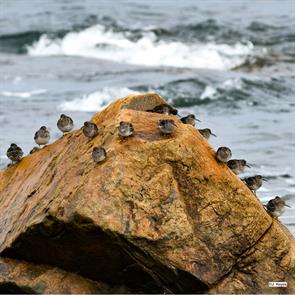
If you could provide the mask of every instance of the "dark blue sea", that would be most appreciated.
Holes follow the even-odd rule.
[[[234,158],[245,158],[252,166],[243,176],[262,174],[269,181],[256,193],[263,202],[276,195],[283,196],[294,209],[288,209],[280,219],[295,233],[295,223],[295,0],[264,1],[240,0],[225,1],[165,0],[144,1],[136,0],[117,1],[101,0],[0,0],[0,170],[7,165],[6,151],[11,142],[18,143],[27,154],[34,145],[33,134],[42,125],[48,126],[55,141],[60,135],[55,125],[61,111],[73,117],[77,129],[86,120],[113,100],[131,93],[157,92],[179,109],[181,114],[195,113],[201,122],[198,127],[212,129],[217,136],[210,141],[214,148],[225,145],[231,147]]]

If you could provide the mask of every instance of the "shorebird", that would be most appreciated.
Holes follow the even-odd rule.
[[[227,162],[227,166],[237,175],[244,172],[245,168],[246,167],[250,168],[251,167],[247,164],[246,160],[240,159],[232,159]]]
[[[201,121],[196,118],[194,114],[190,114],[187,116],[183,117],[180,119],[182,123],[187,124],[191,124],[189,125],[195,126],[196,122],[196,121],[201,122]]]
[[[216,135],[212,133],[211,129],[207,128],[203,129],[198,129],[199,133],[200,132],[202,136],[208,140],[209,140],[209,139],[211,135],[215,137],[216,137]]]
[[[256,176],[244,178],[243,180],[246,184],[250,190],[251,190],[255,193],[261,187],[263,183],[263,181],[268,181],[263,176],[259,175],[254,175]]]
[[[73,128],[73,121],[71,117],[64,115],[66,114],[61,114],[61,115],[58,121],[57,122],[57,126],[59,130],[63,132],[63,134],[64,134],[71,131]]]
[[[157,106],[150,110],[147,110],[147,112],[151,112],[164,114],[168,115],[173,114],[171,115],[176,115],[178,114],[178,110],[167,104],[161,104]]]
[[[227,163],[230,159],[232,155],[232,154],[231,150],[227,147],[219,147],[216,153],[216,159],[220,162]]]
[[[102,147],[94,147],[92,153],[92,158],[94,162],[99,163],[105,160],[106,158],[106,152],[104,148]]]
[[[177,127],[174,121],[175,120],[168,119],[166,120],[160,120],[159,123],[159,127],[160,131],[164,134],[170,134],[174,131],[175,127]]]
[[[82,128],[83,133],[87,138],[92,139],[97,136],[97,135],[99,131],[99,130],[96,124],[93,123],[89,121],[85,121],[87,122],[84,122],[84,126]]]
[[[42,145],[46,145],[49,142],[50,138],[50,134],[48,130],[45,126],[42,126],[35,134],[34,139],[36,143],[40,146]]]
[[[268,201],[268,202],[265,206],[270,215],[274,217],[278,217],[284,213],[285,209],[285,207],[287,207],[291,208],[290,206],[286,204],[284,200],[278,196],[276,196],[276,197]]]
[[[121,121],[119,126],[118,129],[119,135],[124,138],[128,137],[133,135],[134,129],[132,124],[128,122]]]
[[[8,149],[6,154],[8,158],[12,161],[12,164],[18,163],[22,158],[24,153],[23,153],[22,149],[18,146],[16,144],[12,143]]]

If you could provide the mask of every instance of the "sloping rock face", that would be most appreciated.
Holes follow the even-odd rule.
[[[258,292],[278,294],[294,294],[295,286],[294,282],[295,270],[295,243],[294,239],[276,219],[271,227],[252,248],[249,249],[238,259],[236,264],[229,275],[209,291],[213,294],[217,294],[223,293],[223,290],[227,290],[227,293],[238,294],[245,293],[249,293],[253,294]],[[268,282],[288,282],[288,288],[268,288]],[[261,288],[263,281],[265,285]]]
[[[4,259],[0,258],[0,294],[5,294],[9,293],[18,294],[77,294],[99,294],[128,293],[129,290],[123,286],[121,287],[111,287],[105,284],[92,281],[75,274],[69,273],[63,270],[43,265],[35,265],[31,263],[5,258]]]
[[[212,148],[193,126],[183,124],[174,116],[144,112],[165,101],[155,93],[128,97],[116,101],[91,119],[101,128],[100,134],[90,141],[78,130],[65,136],[54,143],[25,158],[18,164],[0,172],[0,255],[60,267],[96,281],[101,281],[111,284],[126,285],[135,292],[163,293],[278,293],[278,288],[268,288],[268,281],[288,281],[288,287],[280,289],[281,293],[295,293],[294,240],[283,226],[268,215],[258,199],[226,165],[217,162]],[[173,118],[177,126],[175,133],[170,136],[162,136],[158,128],[159,119]],[[130,121],[136,130],[134,136],[126,139],[119,138],[117,130],[120,121]],[[96,165],[91,158],[93,146],[105,146],[107,153],[107,161]]]

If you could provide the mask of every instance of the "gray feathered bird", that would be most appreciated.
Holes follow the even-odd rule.
[[[8,158],[12,161],[12,164],[18,163],[22,158],[24,153],[20,147],[14,143],[12,143],[8,149],[6,154]]]
[[[194,126],[195,126],[196,122],[196,121],[201,122],[201,121],[196,118],[194,114],[190,114],[186,116],[181,118],[182,119],[180,119],[182,123],[187,124]]]
[[[276,196],[276,197],[268,201],[268,202],[265,206],[270,215],[274,217],[278,217],[284,213],[285,211],[285,207],[287,207],[291,208],[290,206],[286,204],[284,200],[278,196]]]
[[[230,159],[232,157],[232,153],[230,149],[227,147],[219,147],[216,153],[216,159],[220,162],[227,163]]]
[[[35,141],[39,146],[48,144],[48,143],[50,139],[50,133],[46,127],[44,126],[43,126],[35,133],[34,138]]]
[[[202,136],[208,140],[209,140],[209,139],[211,135],[215,137],[217,136],[213,133],[212,133],[211,129],[207,128],[203,129],[198,129],[198,130],[201,134]]]
[[[64,115],[66,114],[61,114],[61,115],[58,121],[57,122],[57,126],[59,130],[63,132],[63,134],[64,134],[71,131],[72,130],[74,125],[73,121],[71,117]]]
[[[255,192],[262,186],[263,182],[263,181],[267,181],[267,179],[260,175],[255,175],[255,176],[244,178],[243,180],[249,188],[251,190],[254,192]]]
[[[121,121],[118,128],[119,135],[124,138],[128,137],[133,135],[134,130],[133,125],[129,122],[127,122]]]
[[[82,127],[82,131],[85,136],[90,139],[92,139],[98,135],[99,129],[96,124],[89,121],[85,121],[87,122],[84,122],[84,126]]]
[[[94,162],[99,163],[105,160],[106,158],[106,150],[102,147],[94,147],[92,153],[92,160],[93,158]]]
[[[162,133],[166,135],[173,133],[173,132],[175,129],[175,127],[177,127],[174,121],[175,120],[168,119],[166,120],[160,120],[159,123],[159,128]]]
[[[161,104],[157,106],[152,109],[148,110],[147,111],[147,112],[151,112],[163,114],[169,115],[173,114],[171,115],[176,115],[178,114],[178,110],[172,107],[171,105],[167,104]]]
[[[244,172],[245,168],[246,167],[250,168],[251,167],[247,164],[246,160],[242,159],[232,159],[227,162],[227,166],[237,175]]]

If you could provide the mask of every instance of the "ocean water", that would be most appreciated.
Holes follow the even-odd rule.
[[[53,0],[49,1],[37,0],[0,0],[0,170],[7,165],[6,150],[12,142],[18,143],[27,154],[34,145],[34,132],[42,125],[49,126],[53,141],[61,135],[55,126],[61,111],[73,117],[76,128],[115,99],[129,94],[150,91],[158,93],[179,109],[181,116],[192,112],[202,121],[198,127],[212,129],[217,136],[210,141],[214,148],[226,145],[232,149],[234,158],[244,158],[253,166],[241,177],[257,174],[263,174],[269,181],[256,193],[263,202],[276,195],[283,196],[292,209],[287,209],[281,219],[295,234],[295,25],[295,2],[291,0],[263,1],[238,0],[232,1],[171,1],[135,1]]]

